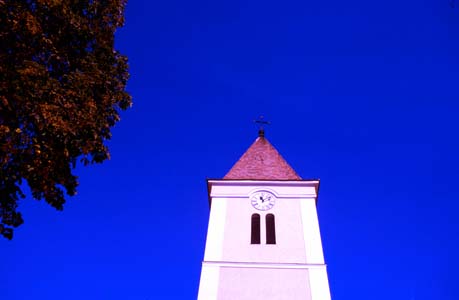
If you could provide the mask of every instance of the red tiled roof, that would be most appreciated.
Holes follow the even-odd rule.
[[[301,178],[283,158],[275,148],[271,145],[267,139],[260,135],[224,177],[223,179],[230,179],[234,180],[241,179],[266,180],[301,180]]]

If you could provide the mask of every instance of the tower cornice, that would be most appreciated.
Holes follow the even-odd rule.
[[[279,198],[314,198],[316,203],[318,195],[320,183],[319,179],[286,180],[251,180],[247,179],[239,180],[217,179],[207,179],[208,195],[209,204],[210,206],[213,197],[235,198],[246,197],[253,192],[257,190],[267,190],[276,193]],[[284,187],[288,193],[281,192]]]

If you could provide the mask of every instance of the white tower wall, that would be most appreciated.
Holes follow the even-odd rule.
[[[281,299],[330,300],[330,295],[326,267],[324,263],[316,205],[318,181],[272,181],[240,180],[209,180],[209,187],[211,206],[207,238],[198,297],[199,300],[228,299],[234,300]],[[260,211],[252,207],[249,198],[252,193],[262,190],[270,192],[276,196],[276,202],[273,208],[267,211]],[[261,244],[250,244],[251,224],[251,217],[254,212],[261,215]],[[266,244],[265,217],[267,213],[275,215],[276,244]]]

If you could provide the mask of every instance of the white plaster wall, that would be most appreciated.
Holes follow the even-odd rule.
[[[319,226],[318,217],[316,208],[315,199],[311,198],[309,199],[301,199],[300,201],[302,226],[303,230],[303,239],[306,251],[305,253],[306,257],[306,262],[314,264],[324,264],[324,258]]]
[[[321,267],[323,268],[318,268],[310,269],[309,277],[310,279],[311,292],[312,300],[330,300],[331,298],[328,279],[327,271],[325,266]]]
[[[317,256],[317,248],[321,253],[320,235],[315,205],[316,193],[318,181],[291,181],[287,182],[251,181],[230,182],[226,181],[211,181],[212,186],[211,191],[212,205],[210,227],[214,219],[220,219],[214,223],[225,228],[217,231],[226,236],[222,239],[216,236],[220,249],[216,250],[215,242],[210,246],[212,250],[208,252],[206,245],[206,253],[205,260],[224,261],[267,262],[306,263],[307,250]],[[269,191],[277,197],[275,206],[270,211],[259,211],[252,207],[249,197],[252,193],[261,190]],[[261,214],[261,245],[250,245],[251,215],[255,213]],[[265,217],[269,212],[275,215],[276,233],[276,245],[266,245]],[[216,231],[211,232],[209,227],[208,243]],[[318,237],[319,246],[311,247],[310,242],[316,242]],[[221,208],[224,204],[224,214]],[[207,253],[215,254],[210,257]],[[218,209],[213,208],[218,205]]]
[[[220,275],[220,283],[217,300],[257,300],[261,299],[278,300],[311,300],[308,275],[308,270],[304,269],[269,269],[247,268],[222,268]]]
[[[316,202],[318,181],[290,181],[286,182],[250,181],[226,181],[210,181],[211,208],[205,253],[199,290],[199,300],[229,299],[234,300],[278,299],[329,300],[330,296],[326,268],[324,264],[323,253],[316,207]],[[276,204],[270,211],[259,211],[252,207],[249,198],[250,194],[260,190],[270,191],[277,197]],[[250,245],[251,217],[254,212],[261,215],[261,245]],[[269,213],[275,214],[276,236],[276,245],[266,245],[265,216]],[[265,266],[259,269],[257,264]],[[272,264],[278,266],[271,269]],[[244,266],[247,262],[251,267]]]
[[[220,271],[220,267],[216,266],[208,265],[203,264],[201,272],[200,284],[199,287],[198,300],[210,300],[217,299],[219,287],[220,278],[219,277]]]
[[[248,197],[243,198],[226,198],[222,200],[226,202],[228,212],[226,220],[226,228],[221,260],[226,261],[262,262],[306,263],[304,236],[301,227],[301,211],[299,199],[295,199],[281,198],[277,199],[275,206],[270,211],[260,211],[253,208]],[[255,212],[261,215],[261,244],[257,245],[250,244],[251,232],[251,217]],[[266,245],[266,233],[265,216],[270,213],[274,214],[275,218],[276,240],[276,245]]]
[[[207,234],[205,251],[204,260],[209,261],[217,261],[222,259],[223,243],[225,236],[225,227],[227,215],[227,201],[218,198],[213,200],[210,213],[208,226],[208,230]]]

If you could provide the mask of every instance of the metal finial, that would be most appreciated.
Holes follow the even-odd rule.
[[[257,119],[259,120],[255,120],[253,121],[259,125],[259,129],[258,133],[259,137],[264,137],[265,133],[264,129],[264,125],[270,125],[270,122],[265,120],[263,116],[261,116]]]

